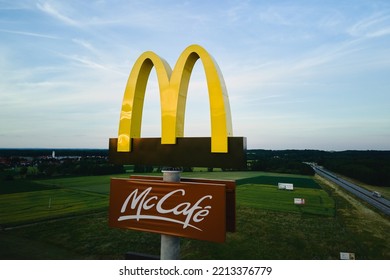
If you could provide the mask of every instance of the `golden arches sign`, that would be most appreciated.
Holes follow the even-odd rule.
[[[111,162],[121,164],[162,165],[169,166],[195,166],[241,168],[246,166],[246,139],[242,137],[233,137],[231,115],[228,95],[223,77],[217,64],[209,53],[202,47],[198,45],[191,45],[182,52],[173,70],[166,61],[153,52],[149,51],[142,54],[135,63],[130,73],[124,94],[120,116],[118,138],[110,138],[109,157]],[[197,60],[202,62],[205,72],[209,97],[211,125],[211,138],[205,137],[184,137],[184,123],[186,102],[189,82],[192,70]],[[153,67],[155,68],[159,85],[161,109],[161,138],[140,138],[144,99],[149,76]]]
[[[172,71],[167,62],[153,52],[149,51],[142,54],[135,63],[128,80],[124,95],[122,106],[118,136],[118,152],[127,152],[131,151],[131,138],[139,138],[141,131],[141,124],[144,98],[145,94],[146,86],[153,65],[156,71],[159,85],[161,106],[162,144],[176,144],[176,137],[184,137],[184,129],[185,109],[189,82],[192,70],[195,63],[199,58],[202,61],[207,81],[210,105],[211,129],[211,152],[216,153],[224,153],[228,152],[228,142],[227,137],[232,136],[232,129],[230,108],[228,96],[223,77],[216,62],[205,49],[198,45],[191,45],[184,50]]]

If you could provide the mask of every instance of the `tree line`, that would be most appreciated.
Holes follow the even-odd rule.
[[[328,154],[319,161],[319,164],[332,171],[358,180],[368,184],[386,187],[390,187],[390,151],[345,151],[329,154]]]
[[[386,187],[390,187],[390,151],[337,151],[305,150],[248,150],[248,160],[249,166],[252,165],[251,170],[256,170],[278,172],[283,172],[309,175],[313,171],[308,169],[308,165],[304,162],[314,162],[324,167],[329,170],[363,182],[368,184]]]
[[[302,160],[285,153],[279,151],[263,150],[255,150],[248,152],[248,170],[253,171],[261,171],[268,172],[285,173],[307,175],[314,175],[314,171],[309,165],[305,164]]]
[[[5,164],[0,164],[0,180],[5,180],[7,181],[17,179],[34,179],[55,177],[64,176],[78,176],[101,175],[117,174],[125,172],[123,165],[116,165],[108,162],[107,157],[102,157],[98,156],[96,157],[84,157],[56,159],[52,158],[37,158],[26,162],[24,158],[13,157]]]
[[[346,151],[336,152],[316,150],[274,150],[255,149],[247,151],[247,170],[252,171],[258,171],[312,175],[315,173],[306,162],[314,162],[334,172],[356,179],[365,183],[379,186],[390,187],[390,151]],[[43,177],[76,175],[97,175],[121,173],[126,171],[123,166],[111,164],[108,159],[108,150],[100,149],[56,149],[56,159],[50,157],[52,149],[0,149],[0,158],[7,159],[8,165],[0,163],[0,173],[9,178],[17,171],[21,177]],[[133,169],[134,172],[151,172],[155,169],[150,166],[135,165]],[[32,157],[35,159],[27,166],[22,164],[22,157]],[[184,169],[186,171],[192,171],[192,167]],[[75,155],[79,156],[76,158],[70,158]],[[41,157],[46,154],[46,158]],[[209,171],[214,170],[209,167]]]

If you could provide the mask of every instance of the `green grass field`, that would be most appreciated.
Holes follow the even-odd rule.
[[[276,186],[253,184],[247,184],[238,187],[236,192],[237,199],[237,203],[248,207],[266,210],[270,210],[284,212],[293,212],[329,216],[333,216],[335,212],[333,199],[330,198],[326,192],[321,189],[295,188],[294,191],[278,190]],[[305,198],[305,205],[294,205],[294,198]]]
[[[52,179],[40,180],[35,182],[42,185],[50,186],[54,186],[62,188],[72,189],[77,190],[86,191],[104,194],[109,194],[109,186],[111,177],[127,177],[127,174],[121,174],[119,175],[115,175],[93,176],[87,176],[64,178]]]
[[[0,225],[5,226],[33,222],[55,218],[102,209],[108,206],[109,187],[110,177],[127,177],[128,173],[114,176],[87,176],[30,181],[12,181],[2,185],[3,193],[0,197]],[[247,206],[270,210],[309,213],[323,215],[332,215],[334,211],[332,203],[329,197],[312,178],[305,176],[297,176],[258,172],[190,172],[183,173],[183,177],[213,178],[237,180],[237,202]],[[276,185],[280,182],[293,182],[296,187],[294,191],[278,191]],[[299,206],[293,204],[294,197],[305,198],[307,205]]]
[[[71,215],[79,213],[86,212],[102,208],[107,207],[108,203],[108,196],[95,193],[81,191],[64,188],[49,190],[0,195],[0,224],[4,226],[24,223],[28,223]]]
[[[357,253],[359,259],[390,259],[388,239],[385,233],[389,230],[389,225],[373,224],[378,231],[375,236],[350,226],[340,213],[349,208],[348,203],[320,185],[313,177],[259,172],[192,172],[181,174],[184,177],[237,180],[236,196],[237,206],[237,233],[228,233],[226,243],[222,244],[186,239],[182,241],[182,259],[337,259],[339,251],[348,251]],[[128,177],[129,173],[113,176],[96,176],[50,179],[31,182],[27,180],[24,187],[20,182],[1,185],[0,198],[0,227],[5,228],[11,225],[15,228],[7,230],[0,230],[0,259],[122,259],[126,251],[133,251],[152,254],[159,254],[159,235],[155,234],[109,228],[107,222],[110,177]],[[277,182],[294,183],[294,191],[277,190]],[[306,204],[298,206],[293,204],[294,197],[305,198]],[[60,219],[64,217],[72,217],[69,219]]]

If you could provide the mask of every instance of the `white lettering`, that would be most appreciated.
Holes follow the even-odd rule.
[[[136,210],[134,215],[123,215],[119,217],[117,221],[130,220],[136,220],[138,221],[142,219],[157,220],[167,221],[180,224],[185,228],[190,227],[194,228],[200,231],[203,231],[194,225],[194,223],[198,223],[204,220],[205,217],[209,215],[211,205],[201,206],[201,203],[207,199],[212,199],[211,195],[202,196],[193,206],[190,202],[183,202],[173,207],[169,208],[169,200],[174,194],[184,197],[186,193],[184,189],[179,189],[169,192],[159,199],[158,196],[154,195],[149,196],[152,190],[152,186],[139,193],[138,195],[139,189],[135,189],[132,193],[130,193],[122,205],[121,212],[123,214],[128,210],[131,212],[135,212],[131,210]],[[160,215],[144,215],[143,212],[154,208]],[[172,214],[179,217],[175,218],[163,217],[164,214]]]
[[[179,190],[175,190],[167,194],[163,197],[160,200],[157,204],[156,209],[159,213],[164,214],[171,212],[171,210],[166,210],[162,208],[162,204],[171,196],[175,193],[178,192],[182,192],[183,197],[185,195],[185,191],[182,189],[177,189]]]

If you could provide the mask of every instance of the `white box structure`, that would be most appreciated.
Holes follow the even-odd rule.
[[[355,253],[341,252],[340,253],[340,260],[355,260]]]
[[[294,189],[293,184],[289,183],[278,183],[278,189],[283,190],[292,190]]]
[[[294,204],[302,205],[305,204],[305,199],[303,198],[294,198]]]

